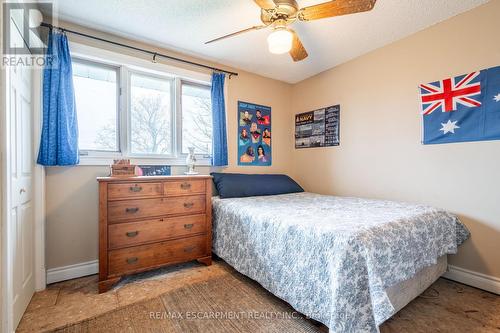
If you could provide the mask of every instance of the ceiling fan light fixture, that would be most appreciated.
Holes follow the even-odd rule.
[[[269,35],[267,39],[268,44],[269,52],[275,54],[282,54],[286,53],[290,51],[292,47],[293,35],[291,32],[284,28],[279,28],[272,31]]]
[[[205,42],[205,44],[211,43],[252,31],[268,28],[273,28],[267,39],[269,52],[275,54],[281,54],[288,53],[294,62],[302,61],[308,57],[308,53],[301,41],[297,33],[289,27],[297,21],[305,22],[368,11],[372,10],[377,0],[315,0],[321,3],[300,8],[297,2],[299,0],[253,0],[260,9],[261,13],[260,18],[262,25],[258,25],[231,33]]]

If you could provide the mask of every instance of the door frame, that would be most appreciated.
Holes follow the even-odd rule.
[[[10,255],[10,243],[8,237],[9,214],[11,203],[11,196],[10,165],[8,148],[10,145],[10,133],[8,124],[10,124],[9,110],[10,100],[9,88],[8,84],[9,80],[9,68],[1,68],[1,89],[0,100],[5,101],[1,106],[1,114],[2,118],[0,122],[2,125],[1,130],[1,175],[2,191],[1,196],[2,200],[1,211],[1,269],[2,277],[1,281],[2,297],[2,332],[7,332],[9,333],[13,331],[12,323],[13,317],[12,290],[8,287],[12,285],[12,268],[9,259]]]
[[[0,330],[3,332],[7,332],[8,323],[7,322],[8,317],[6,314],[7,305],[5,301],[7,295],[5,285],[6,279],[4,259],[5,247],[5,223],[7,215],[6,192],[7,183],[6,182],[6,146],[5,141],[7,137],[6,134],[7,102],[6,95],[7,88],[6,84],[7,80],[6,76],[7,72],[2,66],[0,69],[0,186],[1,190],[0,197],[0,292],[1,300],[0,304],[1,324]],[[3,27],[0,27],[0,46],[3,50]],[[0,17],[3,17],[3,6],[0,6]]]
[[[2,323],[1,332],[10,332],[16,330],[13,326],[12,282],[12,264],[9,259],[11,242],[8,238],[9,215],[11,202],[11,189],[9,152],[10,148],[10,129],[8,125],[10,121],[10,96],[8,92],[9,68],[2,68],[0,78],[0,100],[6,101],[0,104],[1,125],[0,132],[0,157],[1,173],[0,177],[1,191],[1,204],[0,208],[1,216],[1,247],[0,251],[1,279],[1,293],[2,299],[1,303]],[[34,233],[35,240],[33,249],[34,253],[35,291],[46,289],[45,244],[45,169],[35,163],[33,174],[33,182],[34,224],[35,228]],[[42,106],[41,95],[41,69],[29,69],[34,71],[32,81],[33,132],[34,146],[32,159],[36,159],[41,133]]]
[[[33,139],[34,143],[33,156],[34,163],[33,178],[33,188],[34,212],[34,223],[35,227],[34,234],[35,241],[34,245],[35,257],[35,290],[40,291],[46,289],[46,276],[45,247],[46,233],[45,229],[46,224],[45,197],[45,168],[36,163],[41,137],[43,113],[42,102],[42,91],[43,69],[34,69],[32,80],[33,130]]]

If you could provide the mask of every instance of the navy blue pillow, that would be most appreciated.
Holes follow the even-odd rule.
[[[301,192],[305,191],[292,179],[288,175],[272,174],[246,174],[224,173],[211,173],[214,182],[220,197],[223,198],[228,198],[272,195]]]

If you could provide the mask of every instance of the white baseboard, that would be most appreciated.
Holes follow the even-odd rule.
[[[446,278],[500,295],[500,278],[495,277],[451,265],[448,265],[448,270],[442,276]],[[98,272],[98,260],[97,260],[61,267],[50,269],[47,272],[47,282],[48,284],[81,277],[99,273]]]
[[[443,274],[443,277],[468,285],[491,292],[500,295],[500,278],[495,277],[480,273],[472,271],[452,265],[448,265],[448,271]]]
[[[94,274],[98,274],[98,260],[93,260],[95,261],[91,261],[72,265],[54,268],[47,270],[47,282],[48,284],[62,281],[77,278]]]

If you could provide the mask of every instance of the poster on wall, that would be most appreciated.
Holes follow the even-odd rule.
[[[271,131],[271,107],[264,106],[246,102],[238,101],[238,165],[245,166],[270,166],[272,162]]]
[[[339,137],[340,113],[340,105],[337,105],[295,115],[295,149],[307,148],[324,147],[337,146],[340,144]]]
[[[457,142],[492,140],[500,140],[500,66],[491,68],[419,85],[423,128],[423,144],[439,144]]]

